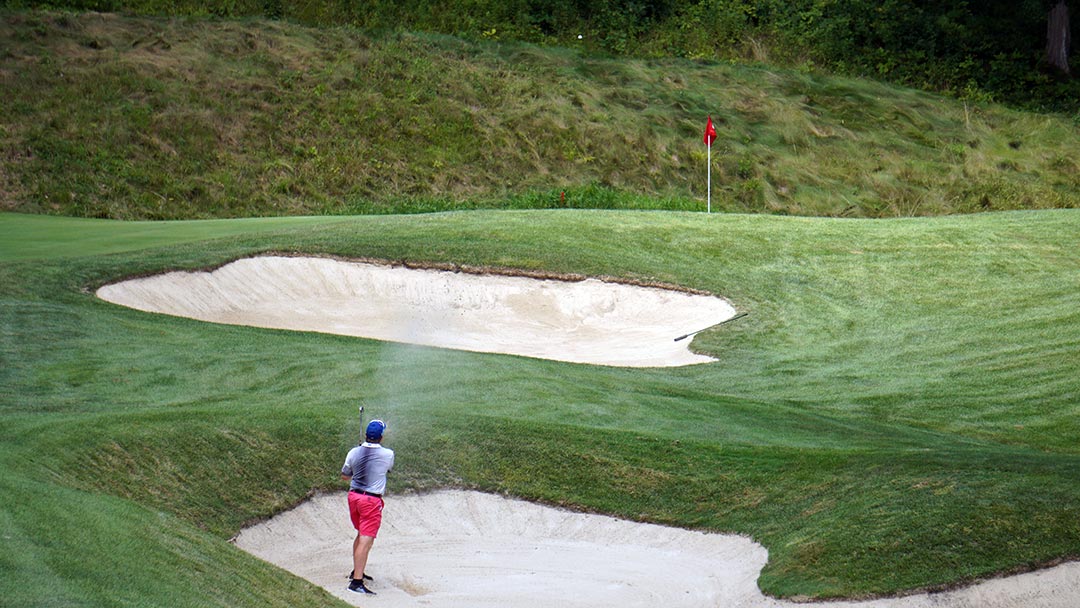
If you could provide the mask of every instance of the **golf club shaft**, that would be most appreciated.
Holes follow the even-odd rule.
[[[688,333],[684,335],[675,338],[674,341],[679,341],[711,328],[716,327],[743,317],[749,315],[745,311],[730,318],[720,322],[696,331]]]

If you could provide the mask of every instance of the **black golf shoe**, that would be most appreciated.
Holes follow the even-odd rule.
[[[376,595],[376,593],[366,588],[364,584],[363,579],[352,579],[348,587],[349,590],[355,592],[363,594]]]

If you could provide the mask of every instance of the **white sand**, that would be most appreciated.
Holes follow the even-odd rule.
[[[450,608],[497,607],[531,608],[562,607],[768,608],[806,606],[841,608],[1072,608],[1080,606],[1080,564],[1070,563],[1037,572],[991,580],[954,591],[861,602],[794,604],[762,596],[755,582],[767,559],[767,550],[748,538],[732,535],[708,534],[577,513],[476,492],[443,491],[429,495],[388,496],[383,527],[372,551],[367,571],[377,579],[369,586],[379,594],[373,598],[348,592],[346,577],[351,567],[351,543],[355,533],[349,524],[345,493],[319,496],[268,521],[244,530],[235,540],[238,547],[327,589],[331,593],[357,606]]]
[[[663,289],[604,282],[599,280],[567,281],[412,269],[321,258],[267,256],[238,260],[212,272],[175,272],[103,286],[96,294],[104,300],[141,310],[221,323],[322,332],[472,351],[513,354],[562,361],[632,367],[667,367],[709,362],[714,359],[689,352],[689,339],[674,342],[674,338],[733,317],[735,308],[721,298]]]

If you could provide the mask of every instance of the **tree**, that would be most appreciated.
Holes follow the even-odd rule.
[[[1066,76],[1070,74],[1068,59],[1071,43],[1070,18],[1066,0],[1058,0],[1050,10],[1048,18],[1047,41],[1047,62]]]

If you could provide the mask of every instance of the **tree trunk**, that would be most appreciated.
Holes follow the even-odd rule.
[[[1051,9],[1048,17],[1047,52],[1047,60],[1050,65],[1066,75],[1070,74],[1068,59],[1071,43],[1070,20],[1068,7],[1065,0],[1059,0]]]

